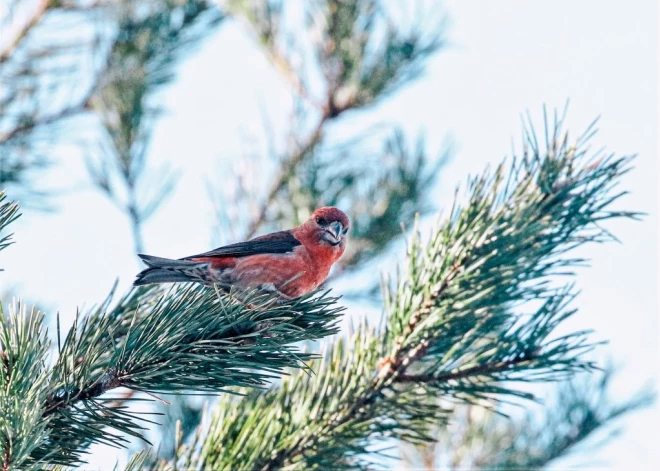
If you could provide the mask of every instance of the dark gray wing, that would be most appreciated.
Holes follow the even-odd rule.
[[[282,231],[264,235],[247,241],[220,247],[211,251],[183,258],[182,260],[207,257],[242,257],[260,254],[281,254],[291,252],[302,243],[293,235],[292,231]]]

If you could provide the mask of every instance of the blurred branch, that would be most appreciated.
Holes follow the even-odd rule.
[[[48,125],[72,116],[85,110],[88,105],[88,101],[95,89],[92,85],[83,97],[78,99],[72,104],[67,104],[55,113],[50,114],[36,113],[22,117],[18,120],[6,131],[0,134],[0,145],[22,136],[38,127]],[[57,11],[73,11],[75,6],[62,0],[39,0],[38,7],[31,18],[8,45],[3,54],[0,63],[9,61],[17,51],[18,47],[27,37],[28,32],[37,26],[47,13]],[[35,89],[22,90],[20,83],[36,69],[33,65],[16,64],[11,68],[17,70],[9,77],[4,77],[3,80],[9,83],[15,82],[18,84],[13,86],[18,92],[8,94],[2,104],[6,109],[11,101],[15,100],[14,95],[37,94]],[[57,44],[40,45],[43,49],[29,52],[26,56],[21,56],[16,59],[17,62],[26,61],[47,61],[67,50],[71,50],[72,46],[56,43]],[[87,3],[84,7],[77,7],[82,11],[91,12],[108,4],[100,2]],[[53,72],[61,72],[58,68]],[[97,75],[102,76],[103,70]],[[38,38],[33,43],[39,43]],[[9,63],[3,65],[9,68]],[[8,91],[13,87],[7,87]]]
[[[627,401],[615,403],[608,396],[614,371],[609,368],[593,377],[574,378],[558,386],[542,409],[528,412],[522,417],[503,415],[502,410],[492,411],[475,406],[460,407],[453,413],[451,426],[439,426],[433,443],[416,446],[407,444],[401,449],[404,462],[413,469],[419,461],[429,464],[424,469],[436,469],[450,462],[453,469],[510,470],[514,469],[535,470],[544,469],[558,459],[568,457],[579,444],[586,446],[594,435],[605,435],[596,445],[601,444],[615,436],[617,431],[613,424],[624,415],[650,406],[655,401],[655,394],[647,390],[639,393]]]
[[[174,67],[183,54],[200,42],[223,17],[205,0],[158,0],[146,3],[136,0],[120,0],[89,2],[50,0],[40,3],[39,13],[28,25],[34,24],[50,10],[58,10],[79,21],[93,11],[105,8],[103,18],[91,28],[96,36],[93,42],[94,60],[103,56],[102,64],[93,70],[90,84],[83,80],[84,94],[77,93],[81,64],[77,63],[69,69],[42,70],[66,52],[66,60],[77,59],[76,48],[82,40],[72,45],[60,40],[54,44],[41,44],[38,35],[30,42],[32,49],[21,55],[7,53],[2,78],[11,85],[0,97],[0,182],[27,188],[27,170],[43,168],[50,162],[50,158],[36,159],[35,145],[38,139],[35,131],[88,111],[93,111],[99,116],[105,135],[104,142],[94,151],[95,157],[87,150],[86,163],[94,185],[106,194],[129,217],[136,250],[141,253],[143,246],[141,226],[158,208],[170,193],[175,181],[173,173],[165,169],[155,171],[147,167],[146,158],[154,121],[160,111],[151,98],[154,92],[172,79]],[[56,86],[66,75],[68,79],[66,95]],[[41,35],[47,38],[50,30]],[[66,38],[65,33],[56,38]]]
[[[218,0],[219,4],[228,12],[252,29],[266,57],[299,97],[321,112],[324,106],[322,102],[312,96],[301,75],[301,71],[294,66],[288,56],[286,48],[282,44],[282,23],[285,6],[284,2],[265,0]],[[288,47],[294,47],[289,42]]]
[[[18,204],[12,201],[6,201],[6,196],[4,191],[0,189],[0,250],[2,250],[13,243],[11,239],[11,235],[1,235],[4,228],[14,221],[20,216]]]
[[[91,90],[80,102],[68,106],[51,115],[40,117],[36,120],[20,124],[0,136],[0,145],[22,136],[27,133],[32,131],[41,126],[46,126],[70,117],[85,111],[88,106],[88,101],[93,91]]]
[[[174,67],[183,54],[199,43],[223,17],[204,0],[189,0],[185,2],[170,0],[160,0],[151,4],[150,10],[145,14],[137,10],[138,4],[128,3],[120,16],[119,28],[109,55],[107,68],[96,92],[91,99],[91,106],[99,116],[106,134],[105,149],[97,163],[88,158],[87,163],[89,173],[95,186],[109,197],[129,217],[136,253],[143,253],[142,226],[155,212],[170,194],[175,184],[175,175],[166,169],[156,172],[147,166],[147,153],[154,122],[160,110],[149,102],[154,92],[172,80]]]
[[[553,405],[545,411],[540,419],[529,413],[523,421],[507,420],[500,416],[492,416],[471,430],[469,439],[483,440],[481,449],[475,453],[474,462],[480,469],[499,470],[520,469],[541,470],[556,460],[570,455],[578,445],[584,444],[597,433],[609,431],[600,443],[617,434],[617,430],[611,428],[617,420],[628,413],[649,407],[655,400],[655,394],[649,391],[643,391],[623,402],[614,402],[607,397],[613,374],[613,370],[607,370],[597,378],[585,380],[573,380],[560,387]]]
[[[370,142],[353,141],[323,155],[319,153],[306,162],[299,177],[302,194],[307,192],[307,199],[298,199],[310,207],[320,201],[330,205],[345,207],[352,221],[351,242],[340,262],[340,269],[354,268],[382,254],[396,237],[403,233],[402,228],[410,227],[416,216],[425,216],[432,208],[429,198],[440,170],[447,160],[449,154],[448,150],[436,157],[429,156],[424,138],[420,136],[413,145],[408,142],[401,130],[396,129],[384,137],[377,136],[382,142],[380,149],[373,149]]]
[[[376,1],[324,1],[308,4],[303,8],[311,26],[304,28],[303,38],[296,39],[295,32],[290,40],[285,42],[281,25],[288,12],[284,3],[266,0],[229,0],[220,2],[227,11],[242,18],[251,25],[266,55],[297,93],[320,114],[312,130],[296,148],[285,153],[288,157],[280,159],[276,176],[247,226],[247,237],[253,237],[271,218],[270,213],[278,206],[277,201],[286,191],[289,202],[302,200],[297,194],[304,185],[293,187],[291,183],[309,173],[308,167],[317,150],[323,143],[326,128],[347,111],[361,108],[374,103],[403,84],[418,77],[423,67],[423,61],[442,46],[442,27],[426,28],[422,26],[424,12],[418,11],[417,24],[405,26],[394,24],[383,7]],[[304,71],[293,67],[283,43],[302,58],[306,47],[312,51],[309,63],[314,65],[324,82],[325,96],[317,98],[312,96],[302,77]],[[395,226],[410,219],[393,209],[386,215]],[[355,188],[369,181],[368,171],[347,186]],[[333,204],[327,199],[311,198],[310,205]],[[388,242],[399,230],[379,233],[388,235]],[[310,212],[314,207],[305,207],[304,211]],[[411,202],[407,207],[415,207],[415,202]],[[380,248],[384,245],[379,242],[374,244]],[[290,224],[297,221],[286,220]]]
[[[16,2],[1,28],[10,29],[12,18],[19,22],[25,12],[31,15],[19,29],[19,34],[11,40],[4,54],[0,70],[0,80],[4,86],[0,91],[0,184],[5,185],[20,197],[25,206],[33,205],[36,200],[40,209],[48,209],[52,206],[42,202],[49,193],[35,173],[50,167],[54,161],[52,156],[56,149],[54,145],[61,134],[55,125],[88,110],[88,100],[94,90],[94,79],[85,80],[83,62],[84,56],[89,53],[92,58],[103,53],[99,47],[102,28],[90,29],[87,22],[104,4],[97,2],[85,2],[84,7],[73,1],[59,0],[50,0],[31,4],[27,10],[28,2]],[[74,40],[70,33],[79,30]],[[36,179],[40,181],[39,185],[32,184]]]
[[[325,125],[329,117],[324,114],[315,129],[310,135],[307,140],[298,151],[294,153],[287,159],[280,164],[280,169],[270,190],[264,202],[262,203],[257,215],[248,228],[247,234],[247,238],[251,238],[255,236],[257,231],[266,220],[268,211],[271,207],[279,193],[284,189],[292,175],[298,167],[311,153],[315,147],[321,142]]]
[[[9,59],[14,50],[17,48],[20,43],[29,33],[43,18],[49,8],[51,8],[57,4],[57,0],[37,0],[37,4],[33,11],[21,26],[19,26],[13,37],[0,50],[0,66]]]

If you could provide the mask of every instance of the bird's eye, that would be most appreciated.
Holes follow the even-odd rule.
[[[346,235],[349,229],[349,227],[346,227],[342,230],[342,234]]]
[[[321,217],[317,217],[316,220],[317,224],[318,224],[323,226],[328,224],[328,223],[326,219]]]

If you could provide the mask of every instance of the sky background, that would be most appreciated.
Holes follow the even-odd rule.
[[[580,311],[567,327],[595,329],[596,338],[610,341],[596,353],[602,359],[611,359],[621,368],[613,383],[612,398],[623,399],[655,379],[658,370],[657,275],[658,210],[658,129],[657,4],[652,1],[456,1],[439,3],[449,20],[448,45],[429,61],[426,76],[362,115],[351,116],[331,129],[330,137],[339,141],[354,135],[354,127],[383,122],[400,124],[412,138],[424,131],[430,153],[439,153],[451,142],[454,155],[441,172],[432,200],[437,209],[448,208],[455,186],[510,154],[511,142],[520,143],[520,115],[528,109],[537,125],[542,126],[542,105],[561,109],[570,98],[567,126],[575,137],[597,116],[601,116],[594,144],[620,154],[638,153],[634,169],[622,179],[621,188],[632,191],[618,206],[648,213],[642,222],[620,221],[608,226],[623,243],[585,247],[575,255],[592,258],[591,267],[578,270],[577,287],[582,291],[574,304]],[[160,94],[166,111],[155,131],[149,158],[154,166],[170,162],[181,176],[175,193],[146,225],[144,235],[147,253],[175,257],[207,250],[219,236],[212,234],[213,209],[204,181],[230,179],[229,162],[265,146],[260,110],[265,107],[276,132],[287,119],[292,105],[286,87],[239,25],[227,21],[178,67],[178,78]],[[0,274],[0,287],[12,287],[28,300],[37,300],[49,313],[60,312],[64,325],[70,324],[76,311],[102,301],[117,277],[122,291],[128,288],[140,266],[135,256],[128,223],[115,207],[89,185],[82,160],[75,149],[62,149],[62,165],[49,172],[43,184],[69,189],[56,200],[58,211],[48,215],[28,209],[14,227],[16,244],[2,253],[4,272]],[[562,469],[578,466],[621,469],[649,469],[652,458],[658,459],[658,414],[655,408],[627,416],[621,423],[625,431],[603,448],[577,454],[559,464]],[[89,466],[109,470],[115,451],[96,448]],[[391,269],[393,260],[384,260],[379,269]],[[352,309],[352,315],[359,316],[366,309]],[[340,293],[347,283],[340,283],[334,288]]]

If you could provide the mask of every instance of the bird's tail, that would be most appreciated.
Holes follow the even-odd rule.
[[[181,282],[197,282],[204,283],[208,282],[208,263],[204,262],[197,262],[189,260],[175,260],[152,256],[142,254],[138,254],[139,258],[149,267],[138,273],[133,285],[138,286],[158,283]]]

